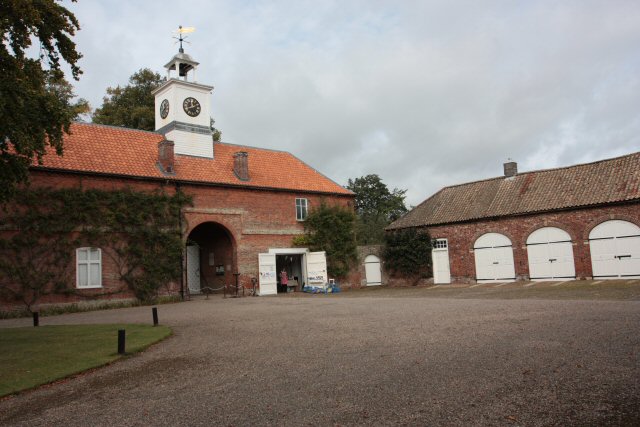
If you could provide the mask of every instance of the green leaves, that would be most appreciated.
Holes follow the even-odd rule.
[[[106,89],[107,94],[104,98],[102,107],[95,110],[92,121],[96,123],[151,131],[155,130],[155,99],[151,92],[162,84],[167,79],[147,68],[144,68],[133,74],[129,79],[129,84],[123,87],[118,86],[114,88],[110,87]]]
[[[305,221],[305,235],[295,238],[293,243],[302,246],[307,246],[313,251],[326,251],[328,273],[332,276],[343,277],[349,272],[351,266],[357,259],[356,243],[354,234],[355,216],[351,210],[337,206],[328,206],[324,203],[315,209],[311,210]]]
[[[411,228],[390,232],[385,235],[385,246],[383,252],[383,258],[385,262],[385,268],[395,274],[399,274],[408,277],[429,276],[431,265],[431,239],[428,233]]]
[[[402,215],[408,211],[404,203],[406,190],[393,189],[391,192],[382,181],[378,175],[372,174],[353,180],[349,179],[347,188],[355,193],[355,209],[358,216],[357,233],[358,244],[381,244],[384,237],[384,228]]]
[[[180,222],[181,208],[191,203],[191,198],[180,191],[172,195],[159,192],[151,193],[137,192],[130,189],[114,191],[67,189],[33,189],[19,192],[12,203],[5,206],[0,227],[6,231],[0,239],[0,292],[31,307],[41,296],[53,293],[70,293],[75,290],[73,273],[75,249],[85,246],[102,248],[104,258],[109,257],[116,266],[119,277],[141,301],[153,301],[161,287],[180,278],[182,254]],[[104,292],[118,293],[123,289],[115,288]]]
[[[5,200],[14,194],[17,183],[26,182],[28,178],[28,168],[34,160],[40,160],[48,145],[53,147],[59,155],[62,151],[62,133],[68,131],[70,122],[77,117],[77,108],[70,101],[74,93],[57,90],[56,86],[65,80],[60,67],[63,59],[70,67],[75,80],[82,73],[76,62],[81,58],[71,38],[80,27],[72,12],[52,0],[31,1],[17,0],[0,1],[0,28],[2,32],[2,42],[0,46],[0,142],[0,201]],[[30,57],[26,54],[34,41],[40,46],[40,58]]]

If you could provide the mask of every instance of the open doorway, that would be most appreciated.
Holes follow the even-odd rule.
[[[293,278],[292,284],[297,284],[297,290],[302,291],[304,287],[313,286],[324,286],[328,283],[326,255],[325,252],[310,252],[305,248],[270,248],[268,253],[262,253],[258,254],[259,290],[259,295],[263,296],[270,295],[274,295],[286,291],[282,283],[281,274],[284,268],[288,279]]]
[[[233,274],[236,270],[234,244],[230,232],[220,224],[212,222],[205,222],[195,227],[188,235],[186,250],[186,269],[187,289],[190,294],[198,294],[205,290],[209,292],[222,292],[224,285],[235,282]]]
[[[276,266],[278,285],[277,289],[278,293],[301,291],[305,284],[304,280],[305,276],[303,266],[304,259],[303,254],[282,254],[280,255],[276,255]]]

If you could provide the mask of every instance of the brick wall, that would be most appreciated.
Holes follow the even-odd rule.
[[[181,190],[193,197],[193,206],[185,209],[185,222],[183,226],[183,238],[185,242],[197,226],[214,222],[229,236],[225,242],[212,242],[221,236],[212,232],[208,237],[206,230],[201,238],[207,245],[226,266],[231,263],[231,271],[226,270],[222,279],[206,269],[204,273],[216,285],[223,281],[236,281],[232,273],[240,272],[240,283],[249,285],[252,277],[258,277],[258,253],[266,252],[271,248],[288,248],[292,246],[292,239],[303,232],[303,223],[296,220],[295,198],[307,198],[310,210],[324,202],[331,205],[335,204],[345,207],[353,207],[353,197],[310,193],[192,185],[181,185]],[[142,180],[37,171],[33,171],[31,177],[31,187],[73,187],[109,190],[129,188],[139,191],[163,190],[171,194],[175,191],[175,184],[168,182],[153,182]],[[83,290],[81,296],[49,296],[41,303],[62,303],[79,301],[98,295],[102,298],[131,298],[131,294],[118,279],[118,274],[115,264],[103,253],[103,288],[99,290]],[[172,283],[166,292],[176,294],[180,288],[180,283]],[[75,276],[70,286],[75,287]]]
[[[348,275],[343,282],[340,283],[342,287],[349,288],[358,288],[367,286],[367,280],[365,266],[366,257],[370,255],[375,255],[380,259],[381,263],[382,284],[387,285],[389,281],[389,277],[382,262],[382,255],[383,245],[366,245],[366,246],[357,246],[357,264]]]
[[[542,227],[557,227],[567,232],[572,239],[576,273],[577,278],[590,278],[592,274],[588,237],[590,230],[601,222],[611,219],[621,219],[640,225],[640,204],[634,203],[547,213],[449,225],[427,227],[432,238],[447,238],[449,243],[449,259],[452,282],[474,282],[476,276],[473,246],[476,239],[486,233],[493,232],[506,235],[512,242],[516,277],[521,280],[529,279],[529,270],[526,246],[526,239],[534,231]]]

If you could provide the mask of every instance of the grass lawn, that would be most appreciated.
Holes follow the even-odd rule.
[[[107,364],[121,357],[117,352],[117,329],[126,329],[126,354],[138,352],[170,335],[171,331],[168,327],[132,324],[124,325],[68,325],[21,328],[0,328],[0,397],[47,383],[93,368]]]

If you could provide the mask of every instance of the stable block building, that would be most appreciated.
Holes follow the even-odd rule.
[[[518,173],[515,161],[504,164],[504,176],[446,187],[430,197],[388,227],[389,232],[410,228],[428,231],[433,239],[433,282],[441,284],[456,282],[507,282],[519,280],[546,281],[560,281],[578,279],[640,279],[640,152],[619,157],[567,167]]]

